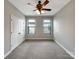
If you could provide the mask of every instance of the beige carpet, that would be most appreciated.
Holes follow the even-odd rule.
[[[55,42],[51,41],[26,41],[24,42],[18,47],[8,56],[4,59],[74,59],[68,55],[63,49],[58,46]]]

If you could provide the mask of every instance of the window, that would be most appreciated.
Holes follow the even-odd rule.
[[[28,31],[29,29],[28,34],[34,34],[35,32],[35,27],[28,27]]]
[[[45,34],[51,34],[51,20],[43,20],[43,27],[44,29],[43,30]]]
[[[36,24],[35,26],[35,20],[28,20],[27,23],[28,30],[28,34],[35,34],[35,28]]]

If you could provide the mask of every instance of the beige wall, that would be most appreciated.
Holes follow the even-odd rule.
[[[75,5],[74,0],[70,0],[72,1],[67,5],[60,11],[54,16],[54,36],[55,40],[59,42],[60,44],[74,55],[75,41],[75,12],[74,8],[75,10]]]
[[[51,35],[49,34],[44,34],[43,29],[43,20],[47,20],[45,19],[50,20],[51,20],[52,25],[53,27],[53,22],[52,24],[53,19],[52,18],[54,17],[50,16],[27,16],[26,19],[26,23],[27,21],[27,20],[32,19],[36,20],[36,24],[35,33],[34,35],[28,35],[27,32],[28,32],[27,29],[27,24],[26,27],[26,40],[27,38],[31,38],[34,39],[32,38],[37,39],[42,39],[40,38],[45,39],[52,39],[53,37],[52,38],[53,34],[53,28],[51,28]]]
[[[24,19],[25,19],[24,15],[11,4],[6,0],[4,0],[4,5],[5,3],[4,8],[4,53],[7,53],[11,48],[11,17],[10,19],[11,14],[12,14],[19,18]]]

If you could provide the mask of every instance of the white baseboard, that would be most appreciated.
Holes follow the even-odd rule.
[[[4,55],[4,59],[5,58],[16,48],[21,44],[24,40],[18,44],[14,47],[8,52]]]
[[[67,49],[56,40],[55,41],[60,47],[66,51],[66,53],[68,53],[71,57],[75,58],[75,55],[74,55]]]

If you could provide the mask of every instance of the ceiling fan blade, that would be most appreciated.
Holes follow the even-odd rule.
[[[37,10],[32,10],[35,11]]]
[[[47,9],[43,8],[42,10],[49,11],[51,11],[51,9]]]
[[[34,6],[33,4],[29,3],[27,3],[27,5]]]
[[[45,6],[50,2],[47,0],[41,5]]]

